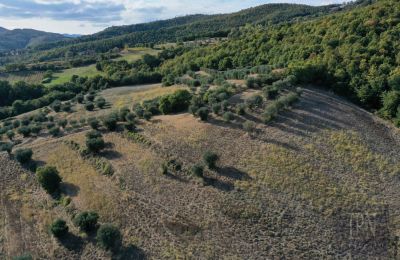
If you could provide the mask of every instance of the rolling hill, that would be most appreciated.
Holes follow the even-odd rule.
[[[37,46],[41,44],[59,41],[68,39],[60,34],[51,33],[29,29],[20,29],[8,30],[4,28],[0,28],[0,52],[12,50],[17,49],[24,49],[24,48]]]

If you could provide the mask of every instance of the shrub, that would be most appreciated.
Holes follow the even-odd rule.
[[[274,119],[277,115],[279,110],[277,104],[278,103],[273,103],[269,105],[268,105],[265,110],[262,116],[264,123],[268,123]]]
[[[136,117],[137,116],[133,113],[130,112],[126,114],[125,117],[125,121],[130,122],[134,122]]]
[[[84,212],[80,213],[74,217],[73,222],[80,230],[87,232],[93,231],[96,228],[98,219],[99,219],[99,215],[95,212]]]
[[[57,122],[58,126],[63,127],[61,128],[65,128],[67,126],[68,122],[68,120],[66,119],[62,119]]]
[[[70,102],[65,102],[65,103],[61,105],[61,110],[65,112],[71,112],[71,106],[72,106]]]
[[[256,124],[254,122],[250,121],[249,122],[248,120],[244,122],[243,125],[242,124],[244,130],[250,133],[253,132],[254,132],[255,128],[256,128]]]
[[[21,123],[19,120],[15,120],[14,122],[13,120],[12,126],[13,124],[13,128],[17,128],[20,127]]]
[[[59,100],[55,100],[50,106],[55,112],[59,112],[61,109],[61,102]]]
[[[126,130],[130,131],[134,131],[136,128],[136,126],[134,122],[132,121],[128,121],[124,126]]]
[[[94,118],[89,118],[88,121],[89,126],[93,129],[96,130],[99,128],[100,123],[98,119]]]
[[[260,108],[262,106],[263,102],[263,98],[259,95],[255,95],[246,100],[246,105],[251,109]]]
[[[29,137],[31,133],[31,131],[30,127],[24,126],[20,126],[22,127],[18,128],[17,132],[23,136],[24,137]]]
[[[208,108],[204,107],[200,108],[197,112],[198,117],[199,116],[202,121],[206,121],[208,120],[209,112]]]
[[[91,94],[89,94],[86,96],[86,100],[90,102],[93,102],[95,98],[95,95]]]
[[[245,115],[246,111],[246,105],[244,104],[239,104],[236,108],[236,113],[239,115]]]
[[[95,102],[97,107],[101,109],[102,109],[104,108],[106,104],[106,100],[103,98],[101,97],[97,99],[96,100]]]
[[[69,229],[65,221],[61,219],[57,219],[51,224],[50,229],[51,233],[56,237],[59,238],[65,236],[68,232]]]
[[[84,96],[82,94],[78,94],[76,97],[77,102],[81,104],[81,102],[82,104],[84,100]]]
[[[46,124],[46,128],[49,129],[56,127],[54,126],[56,125],[52,122],[50,122]]]
[[[109,115],[104,117],[102,121],[105,128],[106,127],[109,131],[113,131],[116,130],[118,121],[117,118],[117,116],[113,114],[111,114]]]
[[[30,162],[32,158],[33,152],[31,149],[24,149],[20,148],[22,149],[17,149],[15,152],[15,156],[16,160],[22,164],[25,164]]]
[[[37,169],[36,174],[38,181],[41,185],[47,192],[51,194],[59,190],[59,187],[62,180],[56,168],[52,166],[44,166],[46,167],[41,167]]]
[[[93,153],[97,153],[101,151],[101,150],[105,148],[105,143],[100,132],[93,130],[95,131],[91,131],[86,134],[86,146],[89,151]]]
[[[86,107],[84,108],[88,111],[93,111],[94,109],[94,104],[91,102],[87,102],[84,107]]]
[[[30,127],[32,133],[36,135],[39,134],[42,129],[43,128],[39,125],[37,124],[33,125]]]
[[[189,91],[185,90],[177,90],[175,93],[161,97],[159,103],[159,110],[164,114],[174,113],[179,112],[185,111],[189,106],[191,99],[192,96]]]
[[[211,169],[215,169],[216,167],[216,162],[217,162],[219,158],[217,154],[209,151],[208,151],[203,155],[203,159],[207,166]]]
[[[214,114],[218,115],[221,110],[221,105],[220,103],[216,103],[212,105],[212,110]]]
[[[191,170],[192,174],[198,177],[202,178],[204,175],[204,167],[200,165],[194,165]]]
[[[29,118],[25,117],[23,119],[22,117],[21,124],[23,126],[28,126],[30,123],[31,122]]]
[[[224,121],[229,122],[233,120],[234,118],[234,116],[232,112],[227,112],[225,113],[224,113],[223,117]]]
[[[146,110],[143,114],[143,118],[148,121],[152,118],[153,114],[151,112],[147,111]]]
[[[130,113],[130,110],[126,107],[122,107],[118,112],[118,117],[119,121],[124,121],[126,120],[126,116]]]
[[[2,151],[4,151],[8,153],[9,154],[10,154],[14,145],[13,143],[0,143],[0,151],[4,152]]]
[[[96,239],[100,246],[107,250],[117,250],[120,246],[122,242],[122,237],[120,232],[119,229],[114,226],[110,224],[106,224],[101,226],[97,232],[97,234]]]
[[[60,135],[61,131],[59,127],[54,127],[50,129],[49,128],[49,133],[54,137],[56,137]]]
[[[271,85],[267,86],[263,88],[263,92],[264,96],[268,99],[275,99],[279,94],[279,89],[275,86],[269,86]]]
[[[226,100],[225,100],[221,102],[221,106],[224,111],[226,111],[227,110],[229,106],[229,102]]]
[[[10,130],[9,131],[8,130],[6,134],[7,136],[11,141],[13,139],[15,135],[14,131]]]

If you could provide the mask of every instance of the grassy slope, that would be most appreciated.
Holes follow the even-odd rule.
[[[101,222],[114,222],[123,230],[125,245],[123,253],[144,251],[149,258],[225,258],[229,259],[270,258],[277,257],[319,259],[330,256],[361,258],[392,258],[396,245],[392,243],[399,231],[400,211],[399,198],[400,150],[400,132],[361,109],[325,92],[309,89],[292,111],[285,112],[271,125],[258,124],[258,132],[250,135],[241,130],[239,119],[229,125],[216,118],[205,124],[187,114],[155,117],[150,123],[141,122],[141,133],[152,145],[128,141],[119,133],[105,134],[106,141],[114,145],[101,155],[110,160],[117,173],[111,178],[97,175],[87,162],[79,158],[75,152],[60,142],[64,139],[71,139],[84,144],[84,131],[57,139],[41,138],[25,145],[34,148],[34,159],[58,166],[66,184],[62,189],[72,197],[73,203],[65,209],[59,206],[48,210],[49,218],[75,208],[80,210],[95,209],[102,215]],[[186,175],[192,165],[200,161],[205,150],[215,150],[221,157],[217,171],[206,170],[206,187],[197,180]],[[160,164],[170,159],[176,159],[183,163],[183,171],[164,176],[159,173]],[[122,88],[102,93],[116,105],[128,94],[127,89]],[[73,250],[67,254],[89,255],[103,255],[102,251],[85,242],[81,251]],[[31,251],[51,255],[64,249],[56,243],[49,245],[54,251],[46,251],[33,245]],[[155,87],[130,94],[134,98],[154,97]],[[31,184],[23,186],[18,174],[14,179],[2,181],[6,184],[12,181],[20,184],[20,193],[29,188]],[[26,245],[15,243],[20,253],[27,250]],[[140,250],[128,251],[130,244],[138,246]],[[16,252],[5,247],[4,252]],[[41,211],[31,213],[36,217]],[[41,230],[40,235],[47,237]],[[23,233],[29,238],[31,234]],[[43,227],[44,223],[35,228]]]

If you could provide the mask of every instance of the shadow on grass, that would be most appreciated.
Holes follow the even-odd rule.
[[[77,186],[71,183],[66,182],[62,182],[61,185],[61,189],[64,194],[70,196],[70,197],[74,197],[77,196],[80,190],[81,189]]]
[[[216,171],[222,176],[223,176],[236,180],[251,180],[252,178],[246,173],[241,171],[234,167],[223,167],[221,168],[217,168]]]
[[[203,177],[205,185],[211,186],[219,190],[227,192],[231,191],[234,189],[234,185],[230,183],[226,182],[216,179],[207,177]]]
[[[147,259],[145,252],[140,248],[136,246],[132,245],[128,245],[121,248],[120,248],[119,252],[112,257],[113,260],[143,260]]]
[[[85,242],[82,238],[71,233],[68,233],[63,237],[59,239],[59,242],[66,248],[71,251],[78,252],[82,251]]]

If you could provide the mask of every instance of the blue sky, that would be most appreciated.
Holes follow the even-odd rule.
[[[170,18],[190,14],[201,13],[206,14],[234,12],[246,8],[263,4],[281,2],[299,3],[313,5],[321,5],[344,2],[337,0],[218,0],[203,0],[199,1],[179,0],[0,0],[0,27],[4,27],[9,29],[20,28],[30,28],[52,32],[76,34],[88,34],[96,32],[113,25],[131,24],[151,21]]]

